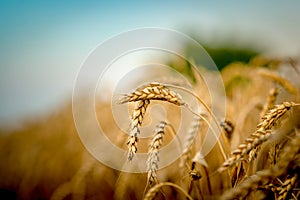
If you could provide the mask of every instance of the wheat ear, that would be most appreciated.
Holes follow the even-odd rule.
[[[259,186],[270,181],[271,180],[284,174],[289,169],[290,165],[294,162],[294,158],[296,157],[300,150],[300,136],[296,134],[296,137],[292,139],[290,143],[286,145],[285,146],[281,155],[278,163],[273,167],[272,168],[260,171],[250,177],[235,188],[232,189],[227,191],[222,195],[221,199],[223,200],[241,198],[245,197],[249,192],[255,190]]]
[[[150,102],[150,101],[146,99],[147,100],[139,100],[137,103],[135,108],[133,112],[132,118],[130,131],[130,135],[127,142],[128,150],[129,150],[128,157],[129,160],[132,160],[133,156],[136,154],[137,150],[138,136],[140,133],[140,127],[142,124],[143,119],[147,108]]]
[[[267,101],[264,106],[261,113],[261,118],[266,115],[267,111],[273,108],[275,104],[276,99],[279,93],[278,88],[276,87],[274,88],[272,88],[269,93]]]
[[[165,121],[161,121],[155,130],[154,135],[150,144],[148,155],[147,164],[148,177],[148,181],[150,185],[154,182],[157,182],[157,177],[156,173],[158,169],[159,155],[159,150],[161,147],[163,142],[163,138],[165,134],[165,128],[167,124]]]
[[[257,126],[257,128],[255,132],[250,135],[251,136],[247,138],[243,144],[239,145],[239,147],[231,153],[231,157],[225,161],[222,165],[217,171],[222,172],[233,165],[240,160],[246,155],[253,149],[257,147],[269,138],[272,133],[270,130],[275,124],[291,107],[295,106],[299,106],[300,104],[296,104],[292,102],[284,102],[283,104],[277,105],[272,109],[267,112],[262,118],[262,120]]]
[[[189,129],[186,135],[185,140],[183,146],[183,151],[182,153],[180,162],[179,167],[182,168],[190,161],[191,157],[193,144],[201,123],[201,118],[197,116],[194,116],[194,118],[192,121],[191,127]],[[205,114],[201,114],[199,115],[203,115]]]
[[[131,160],[137,151],[138,135],[140,132],[139,127],[141,126],[144,115],[147,107],[151,100],[157,100],[166,101],[176,105],[180,106],[185,104],[182,99],[180,95],[174,92],[167,87],[157,82],[153,82],[148,84],[141,86],[131,93],[126,95],[120,99],[120,103],[134,102],[138,102],[137,106],[134,111],[131,125],[130,136],[128,139],[127,144],[129,151],[128,159]]]
[[[227,138],[229,142],[231,140],[234,129],[234,126],[231,121],[230,121],[226,119],[222,121],[221,121],[220,125],[223,129],[225,131],[225,135]]]
[[[124,103],[137,101],[142,100],[157,100],[166,101],[174,104],[179,106],[184,105],[184,103],[180,95],[174,92],[167,87],[161,84],[156,82],[152,82],[152,83],[144,85],[138,88],[133,92],[129,94],[126,95],[120,99],[120,103]]]
[[[264,105],[260,115],[261,120],[267,113],[267,112],[273,108],[274,108],[275,103],[277,96],[279,93],[279,92],[276,86],[275,88],[272,88],[269,93],[268,98],[265,104]],[[253,148],[249,153],[249,157],[248,161],[250,162],[256,158],[257,154],[258,150],[259,152],[259,147],[255,147],[257,148]]]
[[[283,200],[286,199],[288,193],[292,188],[294,185],[296,181],[298,176],[297,175],[296,173],[295,175],[291,177],[286,179],[285,181],[280,187],[278,191],[278,195],[277,199],[279,200]]]
[[[157,184],[150,189],[147,193],[144,198],[144,200],[152,200],[160,190],[163,186],[168,186],[173,187],[177,189],[183,193],[186,197],[187,199],[192,200],[194,199],[188,194],[187,194],[185,190],[179,186],[171,182],[165,182]]]

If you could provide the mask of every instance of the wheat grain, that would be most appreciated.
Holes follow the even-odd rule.
[[[196,163],[194,162],[192,162],[191,167],[191,172],[190,170],[189,174],[191,178],[190,183],[188,189],[188,194],[196,199],[198,199],[198,197],[196,197],[196,195],[200,197],[199,198],[203,199],[203,197],[199,183],[199,181],[202,177],[200,170],[196,170]],[[197,191],[194,190],[194,185],[196,185],[196,187]],[[198,195],[197,193],[198,190]]]
[[[238,146],[238,148],[232,152],[230,157],[226,160],[218,170],[220,173],[226,170],[227,168],[232,166],[237,162],[243,159],[244,156],[254,148],[255,148],[266,140],[271,134],[271,132],[269,131],[265,131],[259,130],[261,131],[257,131],[254,133],[252,133],[250,137],[246,139],[245,143],[242,144]]]
[[[163,138],[165,134],[165,126],[168,124],[164,121],[161,121],[157,127],[154,133],[154,135],[150,144],[150,146],[148,154],[147,165],[148,177],[148,181],[150,185],[154,182],[156,181],[157,183],[157,177],[156,173],[158,169],[159,155],[159,150],[161,147],[163,142]]]
[[[140,133],[140,127],[142,124],[143,119],[147,108],[150,102],[149,100],[139,100],[137,103],[135,108],[133,112],[132,118],[130,131],[130,135],[127,142],[128,150],[129,150],[128,157],[129,160],[132,160],[133,156],[136,154],[137,150],[138,136]]]
[[[225,161],[222,165],[217,171],[222,172],[240,160],[246,155],[249,154],[247,153],[255,148],[256,148],[269,138],[270,136],[273,132],[271,131],[270,130],[281,117],[293,106],[299,105],[292,102],[284,102],[283,104],[277,105],[272,109],[267,112],[262,118],[261,120],[262,120],[257,126],[257,130],[248,137],[245,141],[245,142],[238,146],[238,148],[231,153],[231,157]]]
[[[261,119],[266,115],[268,111],[274,107],[277,95],[280,94],[276,86],[275,88],[271,89],[269,93],[267,101],[264,106],[261,112],[260,117]],[[250,162],[256,158],[259,147],[254,147],[249,153],[249,157],[248,161]]]
[[[230,141],[234,130],[234,125],[228,120],[226,119],[220,123],[221,128],[222,127],[225,132],[225,134],[228,140]]]
[[[289,191],[291,191],[297,179],[298,175],[296,173],[292,176],[287,177],[285,181],[283,182],[279,179],[278,178],[273,180],[273,182],[277,181],[280,182],[280,186],[276,185],[272,183],[270,183],[266,185],[263,187],[262,188],[269,190],[271,190],[274,194],[277,200],[282,200],[286,199],[287,196]]]
[[[201,151],[198,151],[192,160],[191,170],[190,174],[192,177],[192,181],[198,181],[201,177],[201,172],[196,170],[196,165],[197,163],[201,165],[203,168],[205,173],[207,188],[208,186],[208,191],[210,195],[212,194],[212,190],[211,183],[209,175],[209,170],[208,165]],[[200,188],[199,191],[200,193]],[[189,193],[190,194],[191,190]],[[190,185],[192,185],[191,183]]]
[[[274,143],[272,144],[271,144],[269,153],[268,154],[268,161],[270,165],[275,165],[276,163],[276,158],[278,154],[280,149],[279,150],[279,145]]]
[[[297,179],[297,174],[295,174],[295,175],[291,177],[286,179],[286,180],[278,190],[278,194],[277,198],[278,200],[282,200],[286,199],[288,192],[291,190]]]
[[[293,102],[284,102],[281,104],[277,105],[272,109],[267,112],[262,118],[261,120],[262,122],[258,124],[257,129],[260,130],[268,130],[272,128],[278,120],[280,118],[292,107],[298,105]]]

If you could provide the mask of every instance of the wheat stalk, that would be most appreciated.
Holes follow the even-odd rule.
[[[68,182],[64,183],[58,186],[52,194],[50,200],[62,200],[66,198],[69,194],[72,194],[72,189],[73,187],[72,182]]]
[[[226,148],[228,151],[229,147],[225,138],[224,133],[223,135],[217,119],[215,115],[213,114],[211,110],[205,102],[193,92],[185,88],[180,86],[174,85],[165,84],[167,87],[179,89],[193,96],[207,111],[212,118],[218,130],[218,131],[221,135],[221,140],[214,129],[212,128],[211,127],[210,123],[202,116],[196,113],[190,108],[188,104],[184,103],[183,105],[187,107],[193,114],[199,117],[205,121],[208,125],[214,136],[218,139],[217,142],[223,157],[226,161],[227,157]],[[224,143],[223,145],[221,141],[225,142]]]
[[[147,108],[150,102],[150,101],[146,99],[147,100],[139,100],[137,103],[135,108],[133,112],[132,118],[130,131],[130,135],[127,142],[128,150],[129,150],[128,157],[129,160],[132,160],[133,156],[135,155],[137,151],[138,135],[140,134],[140,130],[139,128],[142,124],[143,119]]]
[[[72,195],[72,199],[77,200],[81,200],[85,198],[86,190],[87,187],[86,178],[88,174],[94,168],[95,162],[96,161],[89,157],[85,160],[82,163],[82,165],[73,177],[69,181],[64,183],[57,188],[53,193],[51,197],[51,200],[61,200],[65,199],[70,193]]]
[[[284,102],[283,104],[277,105],[272,109],[267,112],[262,118],[262,120],[257,126],[257,128],[255,132],[250,135],[251,136],[247,138],[244,143],[238,146],[238,148],[231,153],[231,157],[225,161],[222,165],[217,171],[222,172],[233,165],[240,160],[246,155],[253,149],[256,148],[269,138],[272,133],[270,130],[275,124],[291,107],[300,105],[300,104],[296,104],[292,102]]]
[[[298,95],[298,91],[297,90],[292,83],[288,80],[282,77],[278,74],[274,72],[260,69],[258,73],[263,76],[272,80],[278,83],[284,87],[287,91],[295,95]]]
[[[192,200],[194,199],[188,194],[187,194],[185,190],[179,186],[171,182],[165,182],[157,184],[150,189],[147,193],[144,198],[144,200],[152,200],[160,190],[163,186],[168,186],[173,187],[177,189],[183,193],[186,197],[187,199]]]
[[[254,190],[265,183],[269,182],[273,179],[282,175],[291,167],[293,167],[294,166],[290,166],[299,152],[300,148],[300,136],[296,134],[296,137],[292,139],[290,143],[286,145],[285,146],[281,155],[279,161],[274,167],[257,172],[239,185],[237,187],[227,191],[222,195],[221,199],[224,200],[229,199],[242,198],[246,196],[249,192]]]
[[[165,134],[165,126],[168,124],[164,121],[161,121],[157,127],[154,133],[154,135],[150,144],[148,155],[147,164],[148,177],[148,181],[150,185],[154,182],[157,181],[157,177],[156,173],[158,169],[159,155],[159,150],[161,147],[163,142],[163,138]]]

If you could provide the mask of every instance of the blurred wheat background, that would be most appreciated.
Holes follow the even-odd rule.
[[[269,3],[255,2],[242,4],[235,1],[225,5],[220,2],[209,3],[191,1],[183,4],[174,2],[145,4],[138,2],[132,2],[124,5],[119,2],[103,4],[95,3],[47,3],[35,2],[31,5],[20,3],[2,1],[0,8],[0,21],[3,26],[1,33],[0,86],[1,97],[0,110],[0,199],[56,199],[143,199],[151,187],[146,174],[136,174],[124,173],[105,166],[92,157],[80,141],[73,119],[71,97],[73,82],[81,64],[89,53],[96,45],[115,34],[138,27],[157,26],[176,29],[189,35],[201,43],[217,65],[223,78],[226,94],[226,123],[219,121],[223,128],[224,139],[228,145],[226,151],[228,155],[235,150],[255,131],[262,118],[271,109],[285,102],[299,103],[300,77],[299,14],[299,2],[289,4],[276,1]],[[258,148],[247,152],[243,160],[227,169],[223,173],[217,174],[224,161],[217,146],[205,158],[210,172],[202,163],[194,165],[189,161],[185,167],[180,167],[180,158],[170,166],[157,171],[157,179],[159,183],[168,182],[176,184],[194,199],[215,199],[221,197],[225,199],[243,198],[254,199],[299,199],[299,147],[300,107],[292,106],[274,125],[270,131],[275,134]],[[115,126],[109,102],[99,101],[96,107],[98,119],[112,141],[126,149],[126,136]],[[196,76],[188,63],[177,60],[169,60],[165,64],[177,70],[189,79],[198,95],[205,101],[209,101],[202,91],[204,87]],[[295,156],[286,161],[285,171],[275,171],[273,178],[263,174],[257,182],[253,188],[246,188],[249,178],[258,172],[278,167],[278,162],[285,161],[281,156],[288,152],[287,146],[297,147]],[[187,199],[179,189],[165,186],[155,194],[157,199]],[[166,104],[169,115],[167,120],[176,126],[178,120],[174,106]],[[185,50],[186,56],[199,63],[194,47],[186,43]],[[201,135],[195,143],[191,151],[194,156],[201,142]],[[141,141],[141,151],[147,151],[149,141]],[[215,73],[203,68],[203,73],[207,74],[213,79]],[[168,143],[171,130],[167,128],[164,142]],[[240,184],[239,190],[230,190]],[[208,128],[204,125],[198,133]],[[145,115],[145,122],[149,121],[149,116]],[[109,24],[106,19],[111,19]]]

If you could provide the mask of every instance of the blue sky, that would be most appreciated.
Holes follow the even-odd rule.
[[[0,110],[0,124],[13,121],[49,111],[71,99],[73,83],[81,64],[88,55],[98,44],[115,35],[128,30],[145,27],[156,27],[169,28],[188,33],[192,30],[206,40],[213,40],[224,37],[232,38],[238,42],[242,41],[249,44],[254,42],[267,47],[269,53],[284,55],[294,55],[300,52],[300,27],[300,5],[299,1],[194,1],[112,1],[12,1],[4,1],[0,3],[0,90],[1,95]]]

